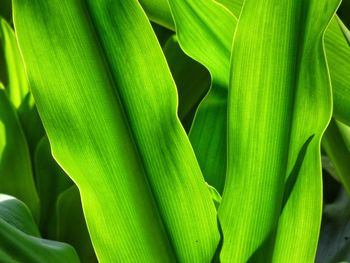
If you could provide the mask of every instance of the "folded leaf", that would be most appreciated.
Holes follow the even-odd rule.
[[[265,1],[245,0],[236,30],[232,52],[231,73],[228,102],[228,168],[222,202],[219,208],[219,218],[223,232],[224,240],[220,258],[224,262],[231,262],[234,258],[241,262],[259,262],[263,261],[284,262],[313,262],[319,233],[322,197],[320,157],[320,139],[331,116],[331,100],[329,80],[322,42],[323,34],[339,3],[338,1]],[[284,194],[283,187],[287,190]],[[284,198],[286,202],[283,207]]]
[[[27,143],[15,111],[10,102],[4,89],[0,87],[0,193],[3,193],[11,195],[19,199],[28,205],[35,217],[37,217],[39,212],[39,201],[34,182],[30,157]]]
[[[157,37],[159,44],[163,47],[169,38],[173,35],[173,31],[170,30],[160,25],[155,23],[151,23],[152,27],[153,30]]]
[[[170,10],[167,0],[139,0],[140,3],[145,11],[148,15],[150,19],[151,20],[169,29],[173,29],[174,28]]]
[[[190,129],[193,120],[194,114],[200,102],[210,87],[210,74],[202,65],[188,57],[182,50],[180,47],[176,36],[174,35],[167,41],[163,49],[164,54],[166,58],[173,77],[176,83],[179,97],[178,115],[186,131]]]
[[[227,90],[229,79],[229,73],[230,53],[236,21],[232,14],[225,8],[213,1],[183,1],[169,0],[170,5],[176,26],[176,30],[181,48],[194,59],[198,61],[208,69],[212,78],[212,85],[209,92],[200,104],[197,110],[194,121],[191,128],[189,136],[205,178],[208,183],[213,186],[220,192],[222,192],[224,185],[226,169],[226,126]]]
[[[215,252],[219,239],[215,207],[205,183],[188,139],[176,115],[176,89],[160,47],[148,21],[137,1],[74,1],[14,0],[14,17],[19,44],[26,64],[34,97],[48,135],[55,158],[78,186],[81,193],[85,216],[97,256],[100,261],[117,261],[166,262],[170,261],[199,262],[209,261]]]
[[[349,123],[350,109],[350,97],[348,94],[350,90],[350,83],[348,79],[349,74],[348,74],[350,66],[350,61],[348,60],[350,47],[344,45],[344,39],[336,26],[336,20],[334,17],[326,33],[326,47],[328,58],[330,65],[330,72],[332,80],[333,93],[334,97],[334,116],[342,121]],[[237,0],[233,1],[225,0],[217,0],[217,2],[223,5],[232,12],[235,17],[239,17],[243,0]],[[144,6],[147,6],[146,12],[150,13],[160,21],[164,20],[164,14],[171,14],[167,11],[162,13],[152,5],[145,1]],[[346,35],[350,35],[345,26],[341,24],[343,30]],[[167,17],[166,20],[169,21],[171,17]],[[198,40],[193,42],[197,45]],[[204,172],[204,176],[206,177],[206,172]],[[203,167],[203,162],[200,161]],[[225,152],[222,150],[221,154]],[[328,55],[332,52],[331,56]],[[163,0],[164,3],[167,0]]]
[[[48,262],[48,260],[53,263],[66,262],[74,263],[80,261],[74,249],[70,246],[64,243],[43,239],[41,239],[37,228],[27,206],[22,202],[10,196],[6,195],[0,194],[0,257],[2,262],[17,262],[40,263]]]

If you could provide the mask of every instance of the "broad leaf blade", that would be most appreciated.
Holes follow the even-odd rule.
[[[348,58],[350,57],[350,32],[336,14],[327,28],[325,35],[325,45],[328,64],[332,83],[333,105],[334,105],[333,114],[335,118],[350,125],[350,62]],[[240,14],[242,1],[240,0],[231,1],[227,0],[217,0],[227,7],[237,18]]]
[[[166,234],[168,233],[177,258],[182,261],[209,261],[215,252],[219,237],[214,206],[187,137],[176,116],[176,89],[158,43],[142,10],[136,1],[118,1],[113,4],[105,1],[83,3],[79,1],[38,1],[16,0],[14,4],[15,23],[19,42],[27,67],[34,96],[56,159],[77,184],[82,194],[82,201],[89,230],[99,261],[129,260],[166,262],[174,260],[174,255]],[[36,62],[40,56],[40,65]],[[163,220],[166,231],[161,224]]]
[[[261,255],[266,261],[283,262],[312,262],[316,248],[321,210],[321,175],[319,146],[321,136],[329,120],[331,112],[330,92],[328,74],[323,52],[322,35],[337,6],[337,1],[310,1],[306,2],[294,1],[263,1],[246,0],[238,24],[233,44],[228,109],[229,114],[228,135],[228,169],[222,203],[219,209],[219,217],[224,237],[221,259],[225,263],[237,258],[241,262],[262,260]],[[298,169],[299,173],[288,200],[278,221],[282,206],[283,190],[286,178],[294,169],[301,149],[312,136],[314,136],[309,144],[303,161]],[[298,210],[298,217],[293,216]]]

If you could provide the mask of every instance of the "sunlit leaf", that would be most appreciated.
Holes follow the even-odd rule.
[[[28,93],[29,89],[23,65],[20,54],[18,49],[16,40],[15,35],[11,27],[4,19],[0,18],[0,35],[1,45],[4,51],[5,62],[5,66],[7,74],[8,80],[4,83],[10,100],[16,108],[19,108],[23,100]]]
[[[224,262],[229,262],[233,259],[239,259],[239,262],[263,262],[312,262],[315,254],[320,223],[322,195],[320,157],[320,140],[331,114],[331,98],[328,74],[323,50],[322,37],[328,23],[332,17],[339,1],[282,1],[284,2],[246,0],[241,13],[235,34],[232,53],[231,74],[228,103],[228,168],[222,202],[219,208],[219,218],[223,232],[224,240],[220,258]]]
[[[189,136],[205,178],[208,183],[216,188],[220,192],[222,192],[224,185],[226,169],[226,161],[227,91],[229,79],[229,69],[232,40],[236,22],[234,17],[227,9],[213,1],[183,1],[169,0],[169,2],[175,22],[176,30],[181,48],[194,59],[198,61],[208,69],[212,78],[212,85],[209,92],[199,106],[196,113],[194,121],[191,128]]]
[[[76,183],[80,190],[86,219],[95,250],[100,261],[155,261],[163,262],[175,260],[194,262],[210,261],[215,252],[219,239],[215,206],[212,201],[189,141],[176,115],[176,89],[160,47],[148,21],[136,0],[111,2],[107,1],[42,1],[14,0],[14,17],[18,40],[26,65],[33,94],[49,138],[55,158]]]

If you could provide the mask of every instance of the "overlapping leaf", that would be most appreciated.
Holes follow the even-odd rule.
[[[75,263],[76,262],[80,262],[75,250],[67,244],[40,238],[38,229],[27,206],[22,202],[10,196],[6,195],[0,194],[0,257],[2,262],[16,262],[43,263],[49,261],[54,263],[65,262]]]
[[[227,90],[229,79],[229,65],[233,33],[235,28],[236,20],[230,12],[222,6],[213,1],[175,1],[170,0],[169,3],[173,14],[180,45],[185,52],[208,68],[212,78],[212,86],[209,92],[199,106],[192,125],[189,136],[205,178],[208,183],[216,188],[222,193],[226,170],[226,140]]]
[[[59,195],[73,185],[73,183],[67,175],[65,174],[52,157],[49,142],[47,138],[43,137],[38,146],[34,157],[36,185],[39,197],[41,201],[40,212],[40,218],[39,223],[41,232],[45,236],[49,236],[51,231],[52,232],[56,230],[49,230],[54,227],[55,210],[57,199]]]
[[[338,19],[332,19],[332,20],[326,32],[325,38],[325,42],[326,52],[332,84],[334,107],[334,117],[339,120],[350,125],[350,63],[349,59],[350,55],[350,42],[348,43],[342,32],[341,28],[342,22]],[[344,28],[345,32],[350,32],[345,28]]]
[[[4,19],[0,18],[0,35],[1,45],[3,49],[4,53],[5,63],[3,66],[6,72],[7,82],[4,82],[10,100],[17,110],[19,108],[26,95],[28,94],[29,90],[25,72],[23,66],[20,55],[17,45],[15,35],[11,27]]]
[[[136,1],[86,1],[43,1],[14,0],[14,16],[18,39],[27,68],[33,93],[56,159],[77,184],[80,189],[87,223],[98,258],[102,261],[172,261],[176,258],[181,261],[209,261],[215,252],[219,237],[214,206],[189,142],[176,116],[176,90],[159,45],[141,8]]]
[[[24,202],[31,210],[34,216],[37,217],[39,212],[39,201],[34,182],[31,163],[28,146],[23,132],[14,108],[11,104],[4,89],[0,87],[0,192],[14,196]]]
[[[315,254],[320,221],[322,195],[320,157],[320,140],[331,114],[331,101],[329,80],[322,42],[325,29],[336,9],[338,1],[310,1],[306,2],[294,1],[281,2],[272,0],[262,2],[251,0],[246,0],[242,10],[235,35],[232,53],[231,78],[229,93],[228,156],[228,169],[222,203],[219,209],[219,217],[224,237],[221,259],[224,263],[237,258],[240,262],[268,260],[275,262],[312,262]]]
[[[25,71],[16,40],[14,31],[7,21],[1,18],[0,19],[0,44],[1,50],[0,59],[1,67],[0,72],[0,80],[2,80],[5,85],[8,96],[10,101],[15,108],[25,134],[31,155],[33,155],[38,142],[44,133],[42,125],[34,104],[34,100],[30,93]]]
[[[350,90],[350,80],[347,79],[349,75],[350,63],[348,59],[350,51],[349,45],[346,45],[344,38],[336,24],[336,19],[333,19],[331,25],[326,32],[326,47],[332,80],[334,99],[334,113],[335,117],[343,121],[349,118],[350,114],[350,105],[349,101],[350,97],[348,94]],[[201,161],[201,156],[207,153],[206,147],[198,149],[196,153],[199,157],[200,163],[204,170],[204,175],[208,181],[212,183],[217,187],[222,189],[222,183],[220,183],[221,187],[216,184],[210,172],[207,172],[207,166],[211,167],[211,162]],[[242,1],[238,0],[235,1],[220,0],[216,1],[228,8],[234,15],[232,18],[239,17]],[[191,29],[196,22],[196,18],[193,18],[195,10],[191,10],[187,12],[181,12],[183,16],[187,16],[193,19],[190,24],[185,24],[184,28],[179,28],[178,31],[186,30],[191,33]],[[160,10],[155,9],[148,2],[142,3],[148,8],[144,9],[157,17],[161,24],[165,23],[161,21],[165,18],[157,12]],[[216,25],[219,32],[225,27],[225,19],[222,19],[220,24]],[[201,42],[193,37],[192,39],[186,40],[193,43],[198,48],[203,45],[196,45]],[[221,159],[225,159],[225,151],[221,150],[217,150],[216,156],[221,156]],[[224,178],[223,169],[217,171],[216,178]],[[220,127],[220,117],[214,122],[216,123],[215,127]],[[213,11],[207,12],[207,16],[213,16]],[[190,52],[189,53],[194,59],[199,59]],[[198,5],[195,9],[201,9],[203,5]],[[167,10],[162,15],[171,13]],[[191,34],[194,36],[198,36],[198,30],[195,34]],[[194,142],[194,147],[196,150],[196,142]],[[220,181],[223,182],[223,179],[215,179]],[[176,20],[176,13],[173,12]],[[228,44],[226,48],[231,48]],[[170,21],[168,17],[166,21]],[[207,19],[205,23],[209,23]],[[231,35],[229,39],[233,39]],[[224,132],[224,128],[220,130]],[[221,137],[225,137],[224,133]],[[208,57],[208,54],[203,55]],[[211,61],[217,60],[216,58]],[[199,107],[199,113],[201,110]]]
[[[349,175],[350,167],[350,152],[345,142],[338,126],[337,122],[333,119],[327,129],[323,137],[322,142],[322,146],[330,160],[331,160],[335,168],[337,178],[339,178],[344,188],[350,197],[350,173]],[[350,137],[348,132],[348,138]]]
[[[179,100],[178,115],[186,131],[190,129],[193,119],[195,113],[198,105],[210,87],[210,74],[202,65],[188,57],[182,50],[180,47],[176,35],[170,37],[164,46],[163,51],[168,63],[170,69],[177,86]]]
[[[57,203],[54,207],[56,208],[56,232],[54,236],[56,240],[62,241],[73,245],[77,252],[82,262],[87,263],[97,262],[96,256],[93,249],[85,221],[82,209],[79,192],[78,188],[74,185],[65,191],[60,194],[58,198]]]

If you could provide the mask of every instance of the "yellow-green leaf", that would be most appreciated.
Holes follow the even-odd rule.
[[[331,117],[331,96],[330,83],[324,54],[323,39],[324,32],[340,1],[264,1],[246,0],[239,18],[232,49],[231,77],[228,101],[228,168],[222,202],[219,208],[219,218],[223,232],[224,240],[220,258],[224,262],[231,262],[235,259],[239,262],[270,262],[313,262],[315,254],[321,217],[322,190],[321,186],[320,139]],[[283,188],[289,189],[285,198]],[[287,201],[283,207],[283,199]]]
[[[14,0],[14,17],[18,40],[26,65],[33,94],[49,138],[55,158],[77,185],[81,193],[85,217],[99,261],[112,261],[165,262],[169,261],[200,262],[210,261],[215,252],[219,239],[215,206],[212,201],[189,141],[176,115],[176,88],[157,40],[146,17],[137,1],[74,1]]]

